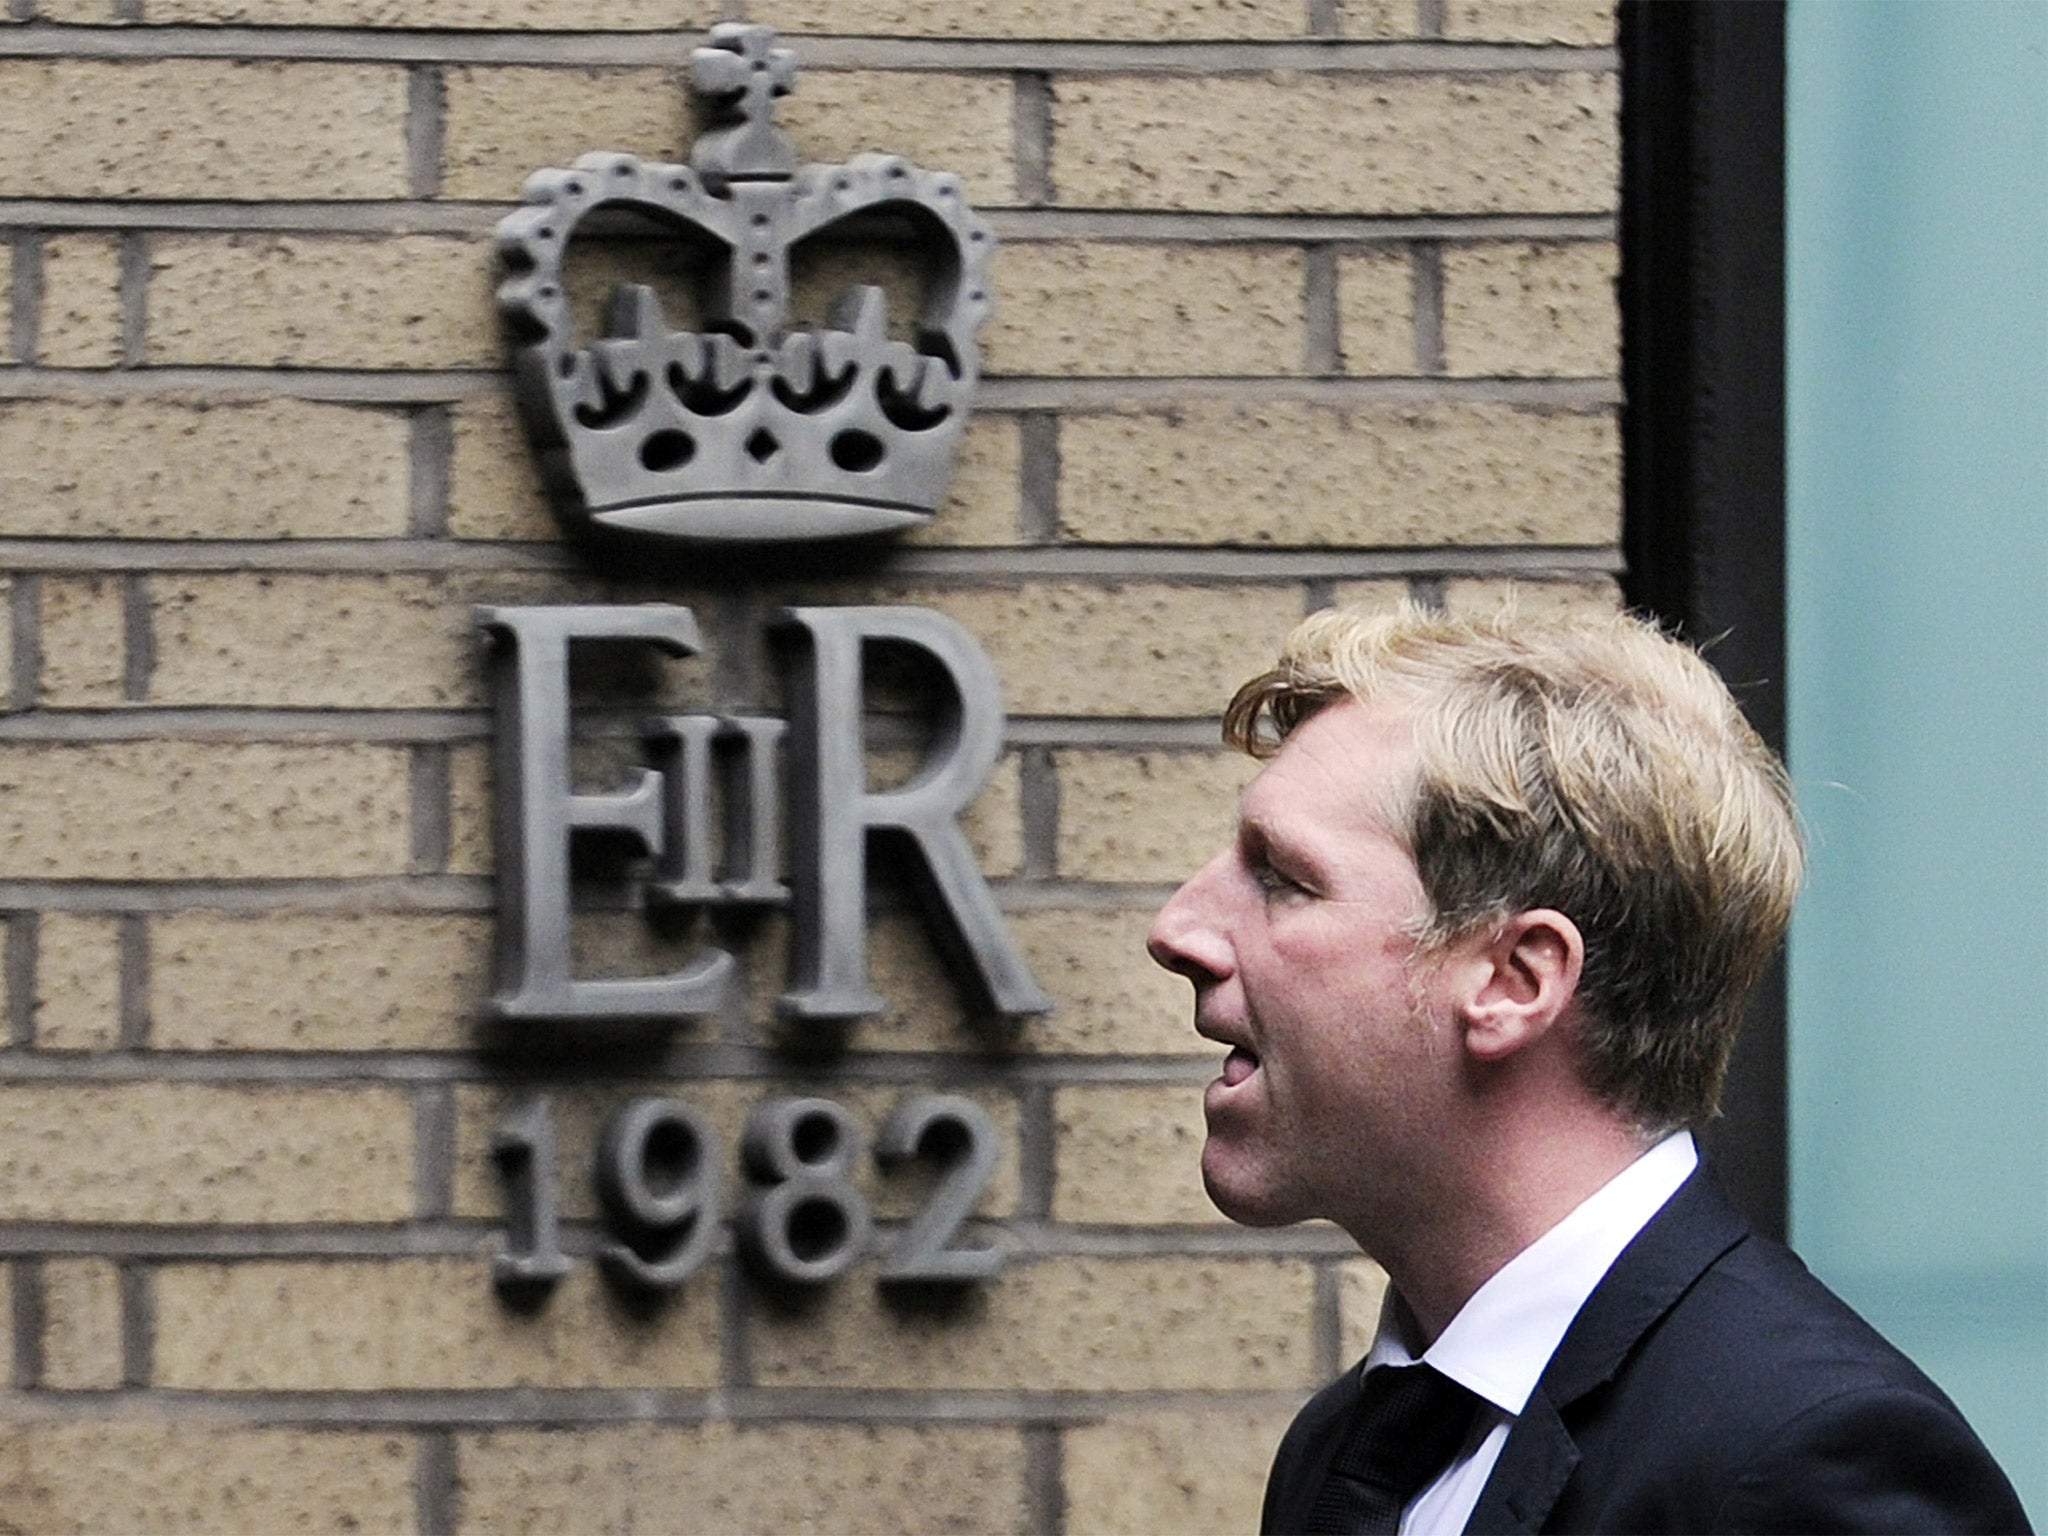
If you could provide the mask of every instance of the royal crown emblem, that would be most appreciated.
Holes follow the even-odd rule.
[[[572,528],[691,541],[817,540],[895,530],[928,520],[944,496],[979,372],[974,334],[989,308],[986,273],[995,238],[967,206],[956,179],[886,154],[860,154],[844,165],[798,165],[792,144],[772,120],[773,100],[791,90],[795,60],[766,27],[721,23],[692,57],[693,85],[713,114],[686,167],[605,151],[529,177],[523,207],[500,222],[496,236],[507,271],[497,299],[517,341],[516,396],[552,497]],[[563,271],[572,234],[598,213],[650,223],[679,238],[697,284],[702,330],[672,330],[652,286],[620,282],[612,292],[606,335],[579,351]],[[822,233],[866,226],[907,238],[926,277],[911,340],[891,339],[886,291],[866,284],[846,288],[815,330],[791,326],[791,251]]]

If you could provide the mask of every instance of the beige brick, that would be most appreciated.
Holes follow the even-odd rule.
[[[441,192],[450,198],[516,199],[527,176],[540,168],[569,165],[582,153],[599,150],[622,150],[656,161],[685,161],[692,134],[684,95],[672,70],[653,68],[562,69],[530,66],[452,68],[446,71]]]
[[[452,450],[447,531],[456,538],[497,540],[558,541],[563,531],[553,517],[521,423],[509,395],[494,393],[467,398],[452,410]]]
[[[1409,376],[1418,373],[1414,322],[1414,278],[1410,256],[1405,250],[1376,248],[1345,255],[1338,261],[1339,351],[1342,370],[1351,375]]]
[[[1017,200],[1013,163],[1013,94],[1007,73],[956,75],[922,72],[835,72],[807,70],[799,75],[795,92],[780,104],[779,116],[806,162],[843,161],[860,152],[879,151],[900,155],[924,167],[956,174],[970,203],[1000,205]]]
[[[75,25],[96,25],[117,24],[121,22],[117,0],[31,0],[31,6],[39,20]]]
[[[1443,36],[1453,40],[1597,46],[1614,44],[1617,36],[1615,0],[1443,0]]]
[[[993,374],[1069,376],[1260,376],[1300,374],[1304,364],[1303,261],[1299,250],[1259,246],[1063,242],[1015,244],[998,251],[992,279],[1001,300],[984,331],[987,370]]]
[[[1426,545],[1609,544],[1619,536],[1621,448],[1613,413],[1552,412],[1474,401],[1343,407],[1287,402],[1250,406],[1195,401],[1170,412],[1132,411],[1067,419],[1062,426],[1062,521],[1068,536],[1087,542],[1361,547]]]
[[[1418,29],[1418,7],[1421,0],[1336,0],[1339,35],[1348,39],[1367,40],[1386,40],[1416,36]]]
[[[1018,544],[1021,515],[1021,448],[1019,431],[1015,418],[982,414],[971,420],[962,443],[947,498],[929,523],[909,531],[904,542],[918,545],[987,547]]]
[[[1027,582],[1014,589],[921,588],[878,593],[875,601],[902,601],[947,613],[975,634],[1003,681],[1006,709],[1011,715],[1199,716],[1219,712],[1233,688],[1261,664],[1302,615],[1300,592],[1291,586],[1181,586]]]
[[[409,859],[409,769],[404,750],[369,746],[303,746],[156,741],[53,745],[0,744],[0,863],[17,879],[157,880],[346,877],[404,873]]]
[[[0,1086],[0,1219],[164,1224],[403,1220],[413,1209],[413,1114],[405,1094],[384,1086],[263,1088],[158,1082],[130,1084],[37,1083]]]
[[[1552,580],[1457,578],[1445,583],[1445,606],[1449,612],[1460,615],[1489,613],[1510,602],[1519,611],[1532,614],[1569,613],[1603,614],[1615,612],[1622,606],[1619,589],[1612,577],[1595,576]]]
[[[543,1304],[531,1310],[509,1308],[494,1291],[488,1256],[167,1265],[158,1269],[156,1289],[155,1382],[162,1388],[228,1391],[416,1391],[529,1387],[710,1389],[719,1383],[718,1273],[712,1265],[652,1310],[620,1300],[599,1278],[596,1264],[577,1263]]]
[[[749,1115],[761,1104],[776,1097],[818,1094],[841,1103],[854,1115],[867,1149],[894,1106],[918,1090],[841,1082],[818,1085],[766,1081],[694,1080],[674,1083],[644,1081],[566,1085],[546,1093],[559,1147],[561,1212],[568,1218],[597,1216],[592,1180],[598,1138],[604,1119],[622,1105],[640,1097],[675,1098],[699,1110],[713,1126],[717,1144],[711,1152],[723,1170],[723,1210],[730,1216],[745,1186],[737,1154]],[[495,1128],[532,1097],[532,1090],[463,1086],[456,1093],[456,1145],[453,1212],[460,1217],[501,1218],[506,1197],[489,1155]],[[979,1217],[999,1221],[1014,1215],[1018,1200],[1018,1107],[1013,1097],[996,1088],[966,1092],[990,1114],[1000,1159],[975,1208]],[[857,1158],[852,1182],[880,1219],[898,1221],[916,1209],[928,1190],[930,1169],[913,1165],[882,1175],[868,1153]]]
[[[1054,1096],[1055,1135],[1053,1219],[1062,1222],[1115,1225],[1206,1224],[1223,1220],[1204,1192],[1199,1163],[1206,1134],[1199,1083],[1163,1085],[1076,1085],[1057,1090]]]
[[[447,755],[449,782],[449,847],[446,868],[450,874],[487,875],[494,873],[494,830],[495,798],[489,748],[462,744],[451,749]]]
[[[42,1386],[59,1390],[108,1390],[120,1387],[123,1377],[121,1274],[112,1259],[90,1258],[46,1259],[42,1271],[44,1315]]]
[[[1054,998],[1054,1012],[1000,1025],[969,1017],[922,924],[907,916],[879,916],[870,927],[869,964],[872,983],[888,1004],[884,1014],[855,1024],[849,1043],[862,1050],[968,1052],[1006,1057],[1045,1055],[1190,1055],[1213,1050],[1190,1029],[1185,982],[1150,964],[1142,945],[1153,914],[1148,909],[1129,911],[1022,911],[1005,914],[1005,925],[1036,979]],[[756,1013],[767,1014],[782,984],[781,953],[764,934],[754,953],[768,947],[774,961],[756,987]]]
[[[149,701],[158,705],[265,706],[312,708],[472,708],[483,701],[481,650],[464,584],[437,575],[351,576],[248,573],[233,575],[159,576],[150,583],[155,660],[150,682]]]
[[[405,69],[395,66],[314,63],[240,62],[188,58],[169,61],[14,60],[0,63],[0,193],[10,197],[304,200],[403,198],[408,194]]]
[[[1014,0],[974,0],[954,5],[937,0],[754,0],[747,14],[789,33],[821,32],[888,36],[1161,41],[1239,41],[1288,39],[1304,34],[1304,9],[1294,0]]]
[[[1215,1048],[1193,1033],[1187,983],[1151,963],[1143,947],[1154,913],[1146,907],[1131,911],[1055,910],[1016,913],[1008,921],[1036,977],[1056,999],[1055,1013],[1026,1023],[1024,1038],[1030,1049],[1050,1054],[1204,1056]]]
[[[160,24],[223,23],[239,25],[449,29],[607,31],[661,31],[707,27],[724,14],[719,6],[700,0],[609,0],[600,13],[593,13],[585,0],[145,0],[149,22]]]
[[[291,401],[195,403],[162,400],[36,401],[0,403],[0,503],[6,504],[9,530],[17,536],[97,538],[386,538],[404,534],[408,516],[407,423],[397,412]]]
[[[69,1422],[46,1420],[10,1423],[0,1438],[0,1504],[14,1529],[39,1532],[145,1532],[167,1536],[276,1536],[277,1532],[396,1533],[414,1530],[414,1452],[411,1434],[329,1430],[229,1428],[182,1416],[174,1420],[124,1418]]]
[[[1443,337],[1446,367],[1453,375],[1613,377],[1619,374],[1618,248],[1610,242],[1540,243],[1511,242],[1449,247],[1443,253]]]
[[[1617,80],[1612,74],[1546,73],[1493,75],[1089,76],[1055,80],[1052,175],[1061,202],[1089,206],[1256,212],[1388,213],[1601,212],[1615,207],[1618,182]]]
[[[42,248],[42,306],[37,339],[38,359],[44,366],[72,368],[107,368],[117,366],[123,359],[122,312],[119,241],[113,237],[83,234],[49,236]]]
[[[940,1311],[892,1304],[878,1286],[838,1285],[800,1306],[752,1316],[749,1337],[757,1382],[770,1387],[1028,1391],[1277,1390],[1306,1386],[1312,1378],[1312,1277],[1306,1265],[1268,1259],[1065,1258],[1012,1263],[990,1282],[967,1291]]]
[[[505,1430],[461,1436],[457,1445],[464,1524],[506,1536],[550,1536],[565,1530],[618,1531],[674,1529],[680,1524],[726,1536],[780,1536],[794,1531],[1007,1532],[1028,1529],[1023,1444],[1018,1431],[1008,1426],[712,1422],[677,1426],[634,1425],[565,1431]]]
[[[41,662],[37,686],[38,703],[55,708],[101,708],[120,705],[124,701],[125,635],[125,600],[123,579],[113,576],[52,577],[42,581],[39,602]]]
[[[1377,1263],[1363,1256],[1343,1262],[1337,1269],[1339,1325],[1339,1360],[1346,1365],[1361,1358],[1370,1347],[1377,1330],[1380,1311],[1388,1283],[1386,1274]]]
[[[267,235],[164,236],[153,242],[146,357],[152,365],[222,365],[377,369],[495,367],[503,360],[492,296],[491,251],[488,241],[435,236],[352,237]]]
[[[436,913],[233,914],[201,911],[163,914],[149,919],[150,1039],[162,1050],[456,1051],[476,1047],[478,1011],[488,988],[492,922],[484,916]]]
[[[1232,838],[1237,795],[1258,769],[1255,762],[1238,754],[1221,752],[1145,752],[1128,754],[1093,750],[1068,750],[1054,754],[1061,792],[1058,867],[1064,877],[1086,880],[1181,883]]]
[[[38,919],[34,1036],[38,1049],[60,1051],[106,1051],[119,1046],[121,1017],[121,948],[119,919],[95,915],[48,912]]]
[[[1381,611],[1390,610],[1409,600],[1410,594],[1407,582],[1397,580],[1372,579],[1336,584],[1333,590],[1333,604],[1337,606],[1366,606]]]
[[[1203,1412],[1153,1413],[1070,1427],[1061,1436],[1066,1529],[1096,1536],[1153,1536],[1168,1530],[1179,1536],[1230,1536],[1258,1528],[1267,1469],[1292,1416],[1286,1413]]]

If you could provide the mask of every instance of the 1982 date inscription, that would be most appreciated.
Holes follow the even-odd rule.
[[[740,1164],[745,1186],[734,1217],[735,1243],[741,1258],[761,1276],[785,1284],[820,1285],[844,1273],[870,1246],[874,1224],[867,1200],[851,1179],[864,1150],[862,1129],[847,1107],[824,1097],[777,1097],[755,1106],[741,1139]],[[594,1175],[606,1233],[595,1252],[607,1275],[630,1288],[659,1292],[681,1286],[712,1254],[718,1231],[726,1171],[714,1134],[701,1112],[677,1098],[643,1096],[624,1103],[608,1118],[598,1140]],[[1004,1255],[996,1248],[954,1242],[993,1172],[998,1155],[996,1134],[985,1110],[956,1095],[920,1094],[902,1100],[879,1129],[873,1154],[885,1172],[915,1163],[933,1164],[938,1174],[932,1190],[880,1259],[877,1280],[884,1284],[965,1284],[987,1279],[999,1270]],[[501,1289],[530,1291],[558,1280],[574,1262],[560,1246],[556,1134],[550,1101],[539,1095],[506,1117],[493,1136],[492,1153],[507,1190],[507,1240],[494,1260],[494,1280]]]

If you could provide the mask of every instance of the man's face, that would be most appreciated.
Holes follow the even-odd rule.
[[[1324,708],[1295,729],[1241,798],[1236,838],[1177,891],[1153,924],[1148,946],[1156,961],[1194,982],[1196,1030],[1231,1050],[1203,1102],[1209,1131],[1201,1165],[1210,1196],[1226,1216],[1256,1226],[1327,1216],[1359,1235],[1389,1198],[1406,1205],[1428,1170],[1427,1151],[1444,1126],[1437,1112],[1455,1072],[1435,968],[1416,958],[1410,934],[1429,906],[1413,860],[1385,825],[1389,810],[1409,802],[1415,753],[1401,718],[1377,706],[1345,701]]]

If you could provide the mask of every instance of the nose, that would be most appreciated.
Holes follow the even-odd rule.
[[[1156,916],[1147,937],[1147,951],[1157,964],[1202,986],[1225,979],[1231,972],[1231,951],[1218,916],[1217,894],[1221,871],[1231,855],[1226,849],[1183,883]]]

